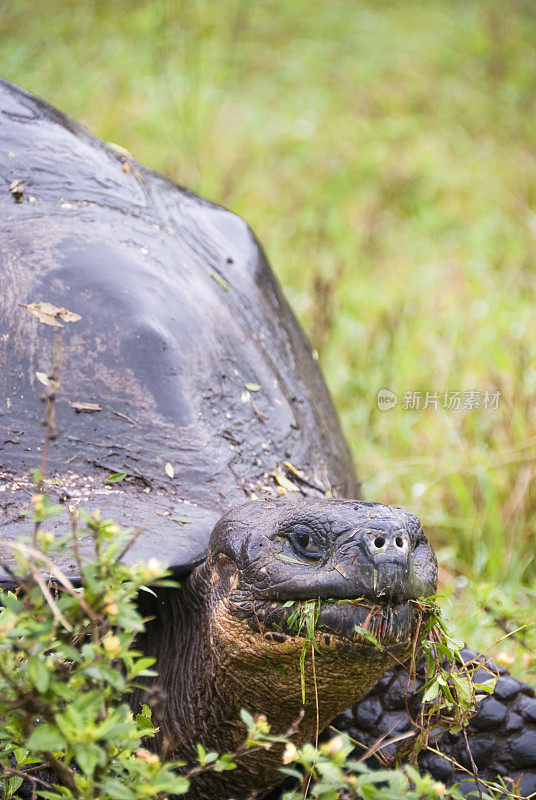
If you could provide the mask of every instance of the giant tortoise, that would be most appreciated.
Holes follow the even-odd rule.
[[[382,702],[395,704],[383,717],[379,699],[370,696],[339,720],[362,740],[407,725],[403,675],[386,671],[409,653],[416,626],[415,600],[435,591],[436,561],[418,519],[407,510],[362,501],[347,444],[316,361],[254,235],[240,218],[136,163],[127,152],[110,147],[46,103],[6,82],[0,83],[0,149],[2,161],[0,291],[0,495],[2,540],[24,535],[31,470],[42,462],[41,395],[54,359],[59,376],[53,433],[47,440],[47,491],[56,502],[96,508],[125,526],[144,529],[127,557],[144,562],[154,555],[169,564],[183,588],[161,590],[150,612],[155,616],[142,645],[156,655],[163,698],[162,729],[178,757],[194,759],[196,741],[220,751],[234,749],[244,736],[239,709],[265,713],[277,733],[286,729],[306,710],[294,738],[301,742],[368,693],[382,679]],[[261,797],[280,780],[278,752],[263,751],[248,758],[233,773],[204,773],[193,782],[191,798]],[[304,640],[289,623],[289,601],[322,599],[316,629],[315,677],[306,662],[304,705],[298,663]],[[534,703],[527,688],[508,678],[514,691],[491,699],[527,737],[533,736]],[[513,767],[500,755],[505,740],[495,728],[497,714],[488,714],[488,771],[517,774],[536,760],[515,761],[516,749],[507,742]],[[440,777],[459,777],[446,761],[434,766]],[[382,641],[382,651],[363,635],[363,625]],[[66,556],[59,566],[76,578],[75,564]],[[516,702],[515,714],[501,703]],[[105,480],[119,473],[120,483]],[[61,353],[54,342],[61,335]]]

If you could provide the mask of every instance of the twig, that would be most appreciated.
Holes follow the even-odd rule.
[[[490,650],[498,645],[506,639],[513,636],[520,631],[530,626],[527,625],[522,625],[517,628],[510,631],[493,643],[479,652],[477,658],[479,658]]]
[[[473,777],[473,773],[456,760],[443,753],[437,748],[427,745],[427,750],[441,757],[452,764],[455,768],[455,769]],[[487,789],[494,790],[494,784],[479,777],[479,782]],[[507,797],[518,800],[519,796],[520,795],[508,792]],[[504,791],[504,790],[501,786],[501,790]]]
[[[0,763],[0,768],[2,769],[2,773],[7,779],[11,775],[17,775],[34,783],[38,783],[49,789],[53,789],[53,785],[40,778],[33,775],[29,774],[31,770],[35,770],[40,768],[40,764],[30,767],[25,771],[16,769],[12,767],[7,767]]]
[[[123,558],[126,554],[131,548],[137,540],[142,533],[147,529],[149,523],[142,523],[132,535],[124,548],[121,552],[118,557],[118,561],[122,561]]]
[[[73,549],[80,577],[82,580],[82,561],[80,552],[80,548],[78,536],[78,518],[79,520],[78,512],[75,506],[70,506],[68,508],[71,524],[71,530],[73,541]]]
[[[116,449],[120,450],[124,450],[127,448],[125,446],[117,444],[105,444],[84,440],[71,435],[67,435],[66,438],[70,441],[72,441],[90,446],[97,447],[110,450]]]
[[[7,473],[3,473],[2,478],[9,480],[24,492],[30,496],[33,495],[34,491],[25,486],[20,482],[20,478],[17,479]]]
[[[315,748],[318,748],[319,726],[319,711],[318,690],[317,679],[316,675],[315,654],[315,647],[314,642],[311,642],[312,669],[313,675],[313,681],[315,696],[316,723],[315,734]]]
[[[69,594],[77,599],[85,613],[89,616],[92,621],[99,622],[100,618],[87,603],[82,592],[77,591],[77,590],[67,576],[58,568],[56,564],[43,553],[20,542],[12,542],[5,540],[0,540],[0,546],[4,546],[18,551],[29,560],[29,564],[30,570],[35,577],[34,572],[39,573],[33,565],[32,559],[42,563],[46,566],[50,573],[64,588]]]
[[[128,422],[134,426],[139,428],[140,427],[138,423],[137,423],[125,414],[117,411],[113,408],[109,407],[113,414],[122,419],[123,419]]]
[[[17,583],[20,589],[21,588],[26,591],[27,591],[29,587],[22,577],[16,574],[8,564],[4,561],[0,559],[0,565],[10,576],[16,585]]]
[[[526,651],[532,655],[534,655],[534,650],[527,645],[524,636],[518,636],[519,631],[523,630],[529,626],[524,625],[515,629],[515,630],[509,627],[504,619],[498,616],[491,607],[484,605],[482,607],[483,611],[489,615],[497,626],[508,636],[514,636],[516,640]]]
[[[45,407],[45,422],[46,432],[41,467],[41,473],[39,479],[36,483],[37,492],[41,489],[46,470],[51,441],[56,437],[57,433],[55,425],[55,400],[57,388],[59,387],[59,371],[62,341],[61,334],[54,335],[53,354],[53,361],[48,384],[46,388]]]
[[[464,726],[463,731],[463,735],[467,751],[469,755],[474,777],[476,782],[476,786],[479,796],[480,800],[483,800],[483,797],[479,778],[478,777],[478,769],[474,761],[471,749],[468,740],[466,728]]]
[[[313,675],[313,682],[315,694],[316,723],[315,730],[315,748],[318,749],[319,725],[319,714],[318,691],[315,661],[315,649],[314,642],[311,642],[312,669]],[[306,799],[313,775],[311,771],[308,776],[307,782],[303,794]]]
[[[29,568],[33,577],[39,586],[49,605],[54,616],[63,626],[67,631],[72,632],[73,628],[60,611],[49,590],[42,576],[33,564],[29,563]]]
[[[35,482],[35,489],[36,495],[42,491],[47,465],[50,448],[50,442],[57,437],[57,431],[55,425],[55,400],[57,388],[59,387],[59,369],[61,353],[61,345],[62,341],[61,334],[54,335],[53,354],[53,361],[46,388],[45,403],[45,415],[44,424],[46,429],[41,466],[38,472],[38,478]],[[41,525],[41,521],[36,514],[34,518],[33,541],[34,548],[36,546],[39,532]]]
[[[270,748],[273,743],[268,741],[266,744],[248,747],[246,743],[240,746],[237,750],[230,754],[230,759],[237,760],[241,758],[267,749],[267,744]],[[287,739],[293,736],[297,731],[305,713],[302,708],[295,721],[291,725],[281,736],[282,739]],[[194,767],[185,773],[185,777],[189,779],[214,768],[212,763]]]
[[[75,797],[80,797],[81,795],[71,772],[62,762],[55,758],[52,754],[47,752],[42,755],[44,757],[49,767],[57,774],[60,779],[69,789]]]
[[[374,743],[371,747],[367,748],[366,751],[358,760],[360,762],[364,761],[373,755],[377,756],[383,748],[407,739],[414,736],[414,732],[410,731],[399,735],[390,739],[386,738],[391,735],[395,727],[394,725],[393,727],[378,739]]]

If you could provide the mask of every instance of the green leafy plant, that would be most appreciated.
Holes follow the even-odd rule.
[[[11,545],[19,567],[18,592],[2,592],[0,615],[0,789],[3,800],[14,796],[25,777],[33,783],[34,794],[53,800],[75,797],[126,800],[164,797],[167,793],[184,794],[190,781],[176,771],[182,764],[166,763],[142,746],[156,734],[147,705],[134,718],[126,699],[140,678],[151,677],[154,659],[145,657],[132,646],[136,633],[143,630],[144,622],[136,606],[137,594],[152,585],[166,585],[165,570],[154,558],[146,565],[127,567],[120,560],[128,544],[118,526],[95,515],[85,517],[86,530],[94,544],[94,558],[81,562],[76,529],[59,541],[41,526],[57,511],[43,494],[33,495],[36,543],[19,542]],[[83,585],[77,586],[52,562],[50,555],[63,551],[72,540]]]
[[[315,630],[322,602],[321,597],[314,600],[304,601],[287,601],[283,607],[291,607],[296,606],[288,617],[286,621],[287,626],[298,636],[303,636],[303,643],[300,656],[300,668],[301,682],[302,702],[305,703],[306,692],[305,691],[305,663],[307,652],[310,648],[313,659],[314,657],[314,651],[318,649],[315,637]]]
[[[126,701],[139,680],[153,676],[153,661],[135,649],[134,636],[145,627],[136,603],[138,593],[176,584],[166,578],[165,568],[154,558],[145,565],[125,566],[121,559],[134,539],[112,522],[100,518],[99,514],[81,515],[83,527],[78,533],[78,514],[71,508],[72,530],[64,537],[56,537],[45,528],[47,520],[59,511],[39,492],[32,497],[35,526],[33,540],[2,544],[12,547],[19,569],[11,574],[20,589],[1,593],[0,626],[0,800],[15,798],[25,778],[32,783],[33,795],[52,800],[91,798],[102,800],[158,800],[187,792],[194,777],[210,769],[219,772],[235,769],[239,759],[257,749],[282,748],[284,773],[297,781],[296,787],[283,795],[283,800],[300,800],[309,797],[393,800],[460,796],[453,790],[411,768],[375,771],[350,756],[355,745],[343,734],[317,747],[307,744],[299,748],[291,741],[300,720],[282,736],[272,735],[267,717],[242,711],[241,718],[247,730],[243,744],[235,753],[208,752],[198,744],[196,765],[164,760],[149,747],[155,732],[150,709],[145,704],[135,716]],[[429,618],[423,633],[429,673],[424,696],[428,716],[440,714],[452,724],[465,725],[478,691],[491,691],[491,686],[472,686],[469,672],[457,667],[460,644],[449,635],[432,599],[417,603],[417,613]],[[300,663],[302,694],[305,699],[304,663],[309,648],[314,659],[315,632],[322,601],[297,602],[286,623],[304,639]],[[53,559],[72,545],[82,585],[75,585],[57,566]],[[79,535],[90,535],[95,554],[85,561],[80,556]],[[380,646],[373,636],[371,643]]]
[[[421,647],[426,660],[426,682],[423,688],[423,708],[421,715],[420,727],[424,734],[425,740],[432,723],[443,722],[449,729],[451,733],[457,733],[467,726],[470,718],[475,711],[477,703],[487,694],[492,694],[498,677],[490,672],[489,679],[479,682],[474,681],[473,676],[482,666],[479,659],[469,663],[464,662],[460,652],[464,644],[453,636],[436,602],[436,596],[420,601],[414,601],[420,612],[426,611]]]
[[[454,788],[447,789],[443,784],[427,776],[421,776],[416,769],[409,766],[399,770],[372,770],[361,761],[351,757],[355,745],[346,734],[339,734],[317,748],[308,743],[297,749],[292,743],[287,744],[283,759],[288,766],[281,768],[285,774],[294,778],[299,782],[297,789],[285,792],[281,800],[303,800],[304,796],[321,797],[325,800],[337,800],[342,797],[347,798],[364,798],[368,800],[394,800],[394,798],[408,798],[408,800],[434,800],[439,797],[462,798],[461,794]]]

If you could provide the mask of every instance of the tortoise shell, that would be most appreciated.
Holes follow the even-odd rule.
[[[235,504],[282,494],[359,497],[359,489],[341,427],[313,353],[268,264],[260,244],[242,219],[137,163],[128,153],[111,147],[49,105],[9,83],[0,80],[0,150],[3,169],[0,214],[0,539],[12,539],[30,532],[32,523],[23,513],[33,492],[31,471],[42,464],[45,439],[43,396],[54,393],[54,422],[46,460],[46,491],[52,501],[95,510],[129,528],[144,527],[128,558],[139,561],[155,555],[183,574],[204,557],[210,532],[218,518]],[[46,528],[65,530],[67,509]],[[60,565],[72,576],[77,571],[68,555]],[[0,556],[9,561],[9,547]]]

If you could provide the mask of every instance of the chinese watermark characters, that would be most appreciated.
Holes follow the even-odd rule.
[[[432,409],[437,410],[441,409],[450,411],[463,410],[498,410],[501,393],[499,390],[493,391],[489,390],[479,391],[475,390],[465,391],[403,391],[399,407],[403,410],[421,410]],[[387,411],[396,407],[399,402],[399,396],[389,389],[383,388],[377,392],[377,404],[380,411]]]

